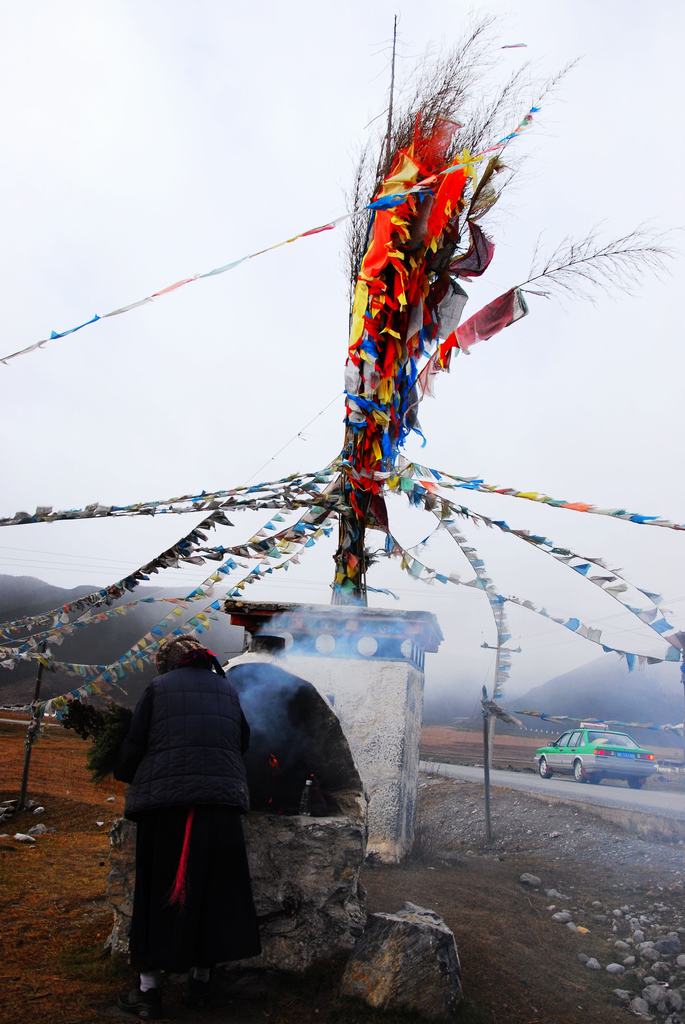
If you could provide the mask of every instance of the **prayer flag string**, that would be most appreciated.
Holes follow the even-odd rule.
[[[161,288],[145,297],[114,309],[104,314],[95,314],[78,325],[59,331],[53,330],[44,338],[0,358],[0,363],[7,365],[11,360],[45,348],[49,343],[66,338],[87,327],[104,320],[130,312],[200,280],[215,277],[231,271],[246,262],[300,240],[333,230],[347,220],[370,211],[392,209],[405,201],[410,194],[426,194],[440,178],[462,170],[471,171],[475,163],[484,159],[487,154],[498,152],[530,126],[534,115],[540,108],[533,105],[516,128],[492,146],[477,155],[468,154],[467,158],[444,167],[406,190],[399,189],[375,201],[345,213],[326,223],[310,228],[262,249],[249,253],[230,262],[202,273],[192,274]]]

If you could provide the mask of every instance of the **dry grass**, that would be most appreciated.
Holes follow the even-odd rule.
[[[115,988],[119,966],[108,957],[103,958],[103,947],[111,925],[111,915],[105,899],[109,823],[121,813],[123,787],[116,783],[92,784],[85,769],[86,744],[57,730],[48,729],[33,749],[29,795],[46,806],[46,814],[36,817],[28,811],[18,815],[4,828],[11,836],[41,821],[58,832],[41,837],[31,846],[17,843],[13,838],[0,840],[0,908],[4,955],[0,962],[0,989],[3,994],[3,1021],[12,1022],[29,1018],[37,1024],[80,1024],[99,1019],[101,1006]],[[7,725],[0,736],[0,776],[4,782],[2,797],[17,796],[23,756],[23,729]],[[105,800],[110,793],[116,797],[114,804]],[[96,820],[106,822],[101,828],[96,825]]]

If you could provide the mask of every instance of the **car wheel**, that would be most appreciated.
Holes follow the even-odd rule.
[[[573,774],[576,781],[580,783],[584,783],[587,782],[587,776],[584,769],[582,762],[579,760],[575,760],[573,766]]]
[[[553,773],[545,757],[544,756],[539,759],[538,768],[539,774],[543,779],[547,779],[551,778]]]
[[[640,789],[643,787],[646,780],[644,778],[636,777],[632,777],[627,780],[628,784],[631,789]]]

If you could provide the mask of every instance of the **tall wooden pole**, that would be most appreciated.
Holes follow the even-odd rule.
[[[39,726],[39,718],[36,707],[40,692],[44,668],[43,662],[39,662],[35,683],[34,695],[32,705],[31,721],[28,726],[24,741],[24,760],[20,794],[18,804],[18,810],[23,810],[26,805],[28,782],[32,748]],[[44,653],[46,649],[46,642],[40,644],[40,652]]]
[[[366,518],[370,497],[370,492],[356,490],[355,495],[360,516],[351,505],[344,467],[340,474],[341,504],[347,506],[346,510],[339,513],[338,547],[334,557],[335,565],[335,584],[333,588],[331,601],[332,605],[367,605],[366,572],[366,546],[365,542]],[[344,452],[346,459],[353,461],[354,439],[349,427],[346,436]],[[350,554],[354,560],[350,562]]]
[[[367,605],[367,573],[365,537],[371,493],[362,489],[355,489],[356,509],[352,505],[344,467],[340,473],[341,504],[346,507],[339,515],[338,547],[335,556],[335,581],[330,602],[334,605]],[[393,40],[387,126],[385,144],[385,174],[389,170],[392,153],[392,137],[396,59],[397,15],[394,15]],[[347,426],[343,449],[344,458],[354,467],[356,439],[354,432]]]

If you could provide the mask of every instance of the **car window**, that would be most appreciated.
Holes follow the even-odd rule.
[[[589,742],[599,741],[609,746],[618,746],[630,748],[635,748],[639,745],[627,734],[621,734],[608,731],[590,731],[588,734]]]
[[[571,734],[570,732],[565,733],[555,741],[555,745],[560,747],[568,745],[568,740]]]
[[[566,744],[571,747],[575,747],[580,745],[580,740],[581,732],[577,731],[571,734],[569,739]]]

